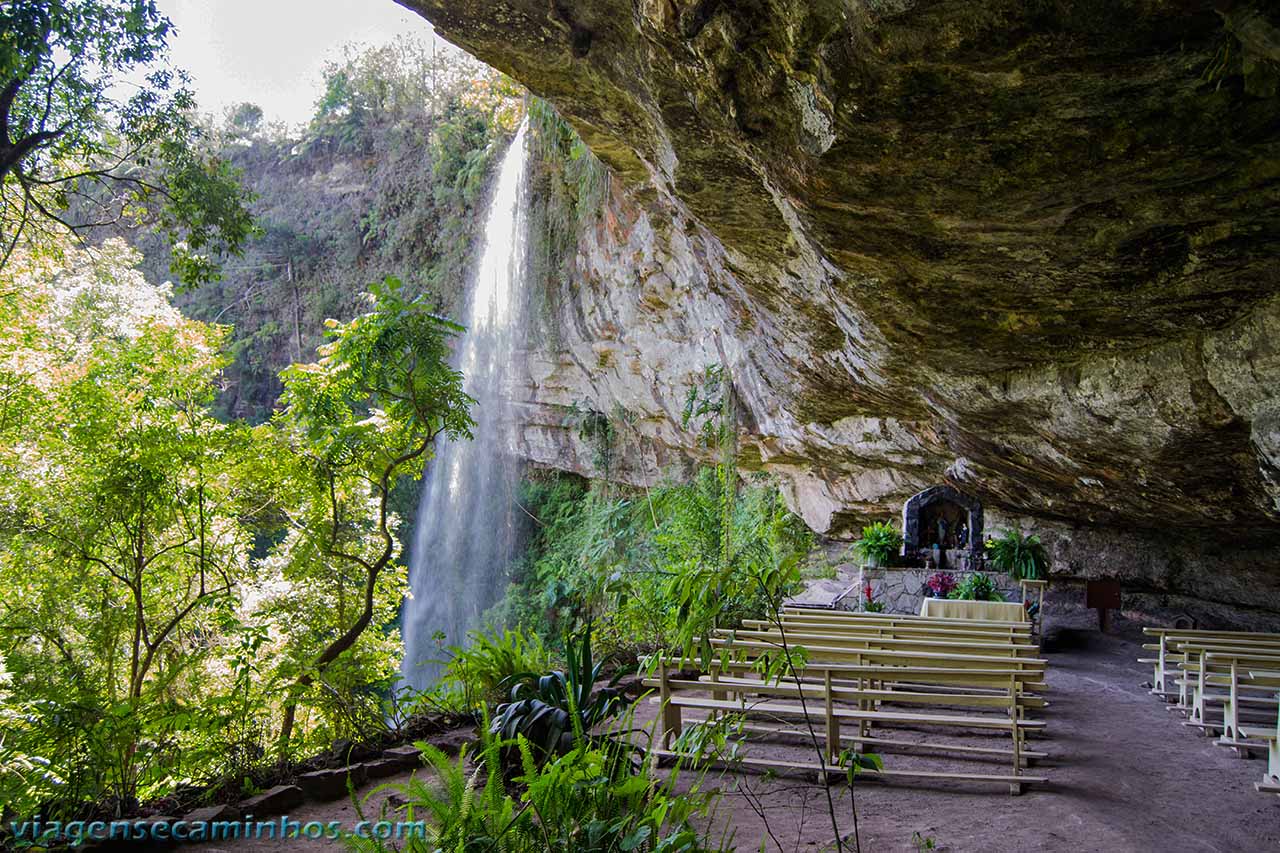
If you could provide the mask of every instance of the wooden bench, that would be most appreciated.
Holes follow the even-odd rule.
[[[832,663],[840,662],[858,664],[871,663],[883,665],[927,665],[957,669],[986,669],[1002,667],[1027,671],[1038,676],[1037,680],[1043,683],[1043,675],[1048,662],[1044,659],[958,652],[939,652],[902,648],[891,642],[879,647],[807,644],[803,646],[804,654],[809,664],[818,661]],[[775,640],[711,637],[708,642],[712,647],[728,651],[741,651],[752,657],[758,656],[760,652],[776,653],[781,650],[781,644]]]
[[[897,625],[931,625],[942,628],[962,628],[993,633],[1018,634],[1029,637],[1033,628],[1027,621],[1015,621],[971,620],[931,617],[907,614],[869,613],[788,606],[783,609],[782,618],[818,618],[824,621],[858,622],[866,624]]]
[[[895,648],[945,652],[950,651],[1005,657],[1036,657],[1040,647],[1030,643],[1021,643],[941,636],[913,635],[905,637],[879,632],[865,633],[860,630],[827,629],[822,631],[788,627],[782,633],[775,629],[751,630],[720,630],[717,635],[732,638],[772,640],[781,644],[784,638],[789,645],[806,646],[811,643],[821,645],[838,645],[842,647]]]
[[[1278,718],[1276,726],[1272,728],[1242,726],[1242,734],[1250,739],[1267,743],[1268,765],[1261,782],[1255,784],[1255,790],[1266,793],[1280,793],[1280,718]],[[1254,684],[1280,692],[1280,669],[1275,670],[1250,670],[1249,675]]]
[[[834,654],[858,652],[865,653],[858,663],[874,663],[881,666],[917,665],[917,661],[899,659],[881,654],[872,659],[866,656],[871,653],[911,652],[927,656],[916,660],[935,661],[938,667],[972,669],[975,659],[990,667],[1012,667],[1026,674],[1026,680],[1035,684],[1033,689],[1044,690],[1044,660],[1026,656],[1038,648],[1033,645],[945,640],[935,641],[878,636],[864,637],[859,634],[831,631],[823,634],[786,633],[786,647],[808,660],[828,660]],[[722,649],[729,648],[753,657],[783,651],[784,635],[774,631],[739,631],[721,630],[713,640],[713,644]],[[929,689],[945,693],[933,685]],[[728,647],[720,641],[729,641]]]
[[[791,616],[784,613],[779,621],[757,620],[744,620],[743,629],[766,630],[777,629],[780,625],[784,630],[813,631],[836,631],[889,636],[967,639],[987,641],[999,641],[1033,644],[1030,633],[1005,630],[987,631],[960,626],[928,624],[894,623],[878,623],[856,620],[824,619],[806,616]]]
[[[1189,688],[1190,698],[1186,709],[1193,724],[1211,732],[1217,728],[1223,729],[1223,745],[1242,746],[1239,732],[1242,706],[1251,706],[1255,708],[1275,708],[1275,698],[1252,696],[1246,690],[1263,689],[1263,685],[1253,685],[1248,673],[1249,667],[1270,665],[1280,667],[1280,649],[1238,650],[1214,646],[1204,647],[1194,644],[1187,644],[1183,647],[1185,660],[1180,665],[1183,675],[1177,680],[1181,691]],[[1207,713],[1211,705],[1223,705],[1223,721],[1220,727],[1211,724]],[[1225,693],[1210,693],[1211,688],[1225,688]]]
[[[1194,696],[1203,656],[1208,653],[1215,652],[1249,654],[1256,653],[1266,656],[1280,653],[1280,643],[1272,645],[1263,644],[1241,645],[1234,639],[1190,638],[1171,636],[1165,638],[1164,665],[1166,669],[1164,694],[1166,698],[1175,694],[1168,689],[1170,676],[1172,672],[1176,689],[1175,706],[1180,710],[1192,713],[1193,719],[1200,720],[1200,708]],[[1227,670],[1219,669],[1220,674]]]
[[[1139,662],[1151,664],[1153,668],[1152,693],[1168,696],[1173,692],[1168,689],[1173,673],[1171,667],[1181,659],[1169,647],[1170,638],[1179,638],[1187,642],[1202,641],[1207,643],[1236,640],[1249,644],[1280,643],[1280,634],[1246,632],[1144,627],[1143,633],[1156,638],[1156,643],[1144,644],[1143,649],[1158,652],[1155,658],[1138,658]]]
[[[682,709],[696,709],[715,714],[731,713],[775,719],[802,716],[825,733],[822,763],[795,762],[787,766],[824,773],[845,772],[836,765],[844,743],[864,746],[908,746],[933,753],[1009,757],[1013,768],[1010,774],[897,771],[869,772],[869,776],[947,779],[1008,783],[1012,793],[1020,793],[1023,785],[1046,780],[1022,773],[1027,761],[1044,754],[1025,750],[1025,733],[1044,729],[1044,722],[1024,719],[1025,709],[1043,707],[1043,701],[1024,690],[1033,673],[1011,665],[983,670],[938,666],[920,666],[806,661],[805,665],[769,681],[753,676],[757,660],[713,661],[706,665],[706,673],[694,679],[672,676],[671,668],[682,664],[674,658],[660,658],[657,677],[645,680],[647,686],[657,687],[663,728],[662,750],[669,755],[672,741],[683,730]],[[1010,749],[902,741],[869,736],[870,726],[887,724],[978,729],[1009,733]],[[954,689],[944,695],[922,690],[886,689],[883,685],[906,682],[947,684]],[[885,707],[887,703],[913,705],[945,705],[970,712],[926,712]],[[755,726],[755,730],[773,733],[805,734],[803,729]],[[960,683],[1003,689],[1003,693],[962,689]],[[857,724],[858,734],[850,738],[841,733],[841,724]],[[687,694],[710,693],[710,697]]]

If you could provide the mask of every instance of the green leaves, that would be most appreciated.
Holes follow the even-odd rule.
[[[295,432],[330,469],[352,468],[372,477],[406,454],[425,455],[434,436],[443,434],[452,439],[469,438],[472,421],[468,410],[473,402],[462,390],[462,375],[448,366],[450,340],[462,327],[428,312],[422,301],[402,298],[399,281],[391,278],[370,288],[371,310],[344,324],[329,320],[328,342],[319,349],[320,359],[308,364],[295,364],[282,373],[285,389],[280,425]]]
[[[845,768],[848,782],[852,785],[856,776],[864,772],[877,772],[883,770],[883,759],[878,754],[870,753],[860,753],[853,750],[843,750],[840,755],[838,761],[840,766]]]
[[[127,220],[141,220],[159,224],[174,246],[174,271],[188,284],[200,284],[217,276],[217,265],[210,254],[239,252],[252,230],[248,197],[227,165],[201,149],[201,134],[191,117],[195,104],[184,76],[163,67],[171,25],[153,3],[140,0],[15,0],[0,5],[0,192],[0,235],[3,239],[2,267],[26,230],[77,229]],[[90,201],[89,222],[68,220],[66,208],[72,191]],[[126,99],[119,96],[123,79],[145,73],[145,83]]]
[[[853,544],[853,548],[859,556],[878,565],[885,565],[898,553],[903,541],[902,535],[888,522],[876,522],[862,529],[862,538]]]
[[[952,592],[947,597],[951,599],[957,599],[987,601],[1004,601],[1003,596],[988,576],[979,572],[971,572],[963,577]]]
[[[995,569],[1008,573],[1015,580],[1036,580],[1045,578],[1048,565],[1048,555],[1046,549],[1036,535],[1023,536],[1020,531],[1010,529],[997,539],[988,539],[986,543],[987,558]]]
[[[592,626],[590,622],[577,636],[565,638],[566,669],[543,674],[523,673],[510,677],[512,702],[498,707],[490,732],[507,741],[521,735],[539,748],[541,757],[562,754],[575,745],[589,740],[598,725],[626,710],[631,700],[615,687],[629,669],[619,669],[604,687],[596,689],[605,661],[594,660],[591,647]]]

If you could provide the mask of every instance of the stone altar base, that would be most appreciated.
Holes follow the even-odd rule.
[[[858,591],[845,597],[837,605],[838,609],[861,611],[864,599],[862,591],[869,580],[874,600],[884,605],[884,613],[919,614],[923,599],[930,594],[926,582],[935,571],[923,569],[879,568],[861,567],[858,580]],[[1022,594],[1018,583],[1003,572],[984,572],[1008,602],[1021,602]],[[952,571],[958,582],[965,573]]]

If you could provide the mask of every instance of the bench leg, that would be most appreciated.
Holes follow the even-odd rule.
[[[1153,679],[1153,688],[1162,692],[1165,690],[1165,635],[1161,634],[1158,653],[1158,657],[1155,667],[1155,673]]]
[[[1011,676],[1008,695],[1010,704],[1009,713],[1011,724],[1013,763],[1013,776],[1022,776],[1022,730],[1019,724],[1022,716],[1022,710],[1018,704],[1018,684],[1015,678]],[[1010,785],[1010,795],[1015,796],[1022,794],[1022,783],[1016,782]]]
[[[664,748],[670,748],[671,743],[681,735],[682,727],[681,708],[677,705],[668,703],[663,710],[663,724],[664,728],[663,743]]]
[[[681,708],[670,702],[671,694],[665,662],[659,662],[659,698],[661,706],[662,723],[663,729],[661,741],[663,749],[669,749],[673,740],[679,737],[682,731]]]
[[[1238,672],[1236,662],[1233,658],[1231,668],[1231,680],[1228,698],[1224,707],[1223,738],[1235,742],[1238,738],[1238,692],[1237,688]]]
[[[840,724],[838,719],[834,714],[832,690],[832,679],[830,669],[824,672],[826,738],[827,752],[826,763],[838,763],[841,751],[840,746]]]

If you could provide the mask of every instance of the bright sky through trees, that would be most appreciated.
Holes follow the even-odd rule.
[[[174,22],[178,33],[169,40],[174,61],[191,75],[201,111],[219,115],[226,106],[248,101],[263,107],[268,121],[282,120],[293,126],[312,117],[321,90],[321,72],[326,60],[340,57],[341,45],[351,42],[384,44],[403,34],[430,41],[434,31],[425,19],[387,0],[158,0],[159,8]]]

